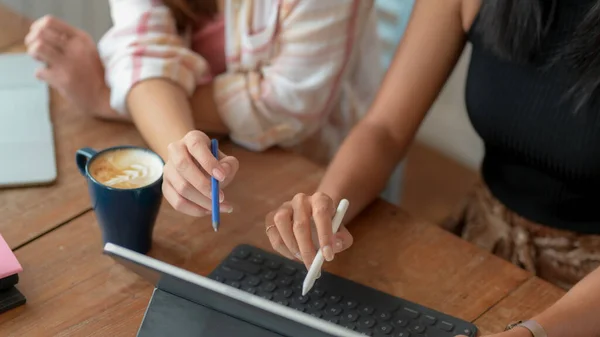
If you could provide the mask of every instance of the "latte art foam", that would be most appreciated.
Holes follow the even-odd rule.
[[[111,151],[101,155],[92,162],[89,170],[92,177],[102,184],[110,187],[124,189],[130,189],[142,187],[151,184],[160,178],[163,172],[163,164],[157,156],[151,153],[137,149],[123,149]]]

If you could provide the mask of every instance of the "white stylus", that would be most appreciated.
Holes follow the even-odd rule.
[[[316,280],[320,277],[321,269],[324,259],[322,253],[322,249],[319,250],[308,271],[303,283],[302,294],[303,296],[307,294],[313,286]],[[349,201],[345,199],[342,199],[339,204],[336,211],[332,221],[332,231],[334,235],[338,230],[342,222],[342,220],[347,210],[349,205]]]

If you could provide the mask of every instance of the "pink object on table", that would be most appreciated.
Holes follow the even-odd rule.
[[[7,277],[11,275],[19,273],[22,271],[22,267],[4,239],[0,234],[0,279]]]

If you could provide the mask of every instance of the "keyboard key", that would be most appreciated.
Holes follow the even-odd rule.
[[[252,287],[243,287],[242,290],[252,294],[256,294],[256,288]]]
[[[358,306],[358,303],[356,301],[352,300],[346,300],[342,302],[342,307],[346,309],[353,309]]]
[[[264,261],[264,259],[260,257],[255,256],[250,259],[251,262],[258,265],[262,265]]]
[[[438,329],[434,327],[431,327],[427,329],[427,336],[430,337],[443,337],[454,336],[454,334],[447,334],[449,333]]]
[[[420,334],[424,333],[426,329],[427,328],[423,325],[417,323],[412,325],[409,328],[410,331],[415,333]]]
[[[292,290],[288,289],[280,289],[276,291],[275,296],[278,296],[284,298],[288,298],[292,296],[293,292]]]
[[[382,334],[387,335],[391,334],[393,330],[393,328],[391,325],[385,324],[381,324],[377,326],[376,330],[377,332]]]
[[[242,259],[246,259],[250,254],[249,250],[245,248],[243,248],[236,250],[235,255],[235,256]]]
[[[275,302],[284,306],[288,306],[289,302],[285,299],[278,299],[276,300],[275,301]]]
[[[296,272],[296,270],[295,268],[288,265],[287,265],[283,267],[282,271],[289,276],[293,276]]]
[[[454,325],[451,323],[445,321],[441,321],[439,325],[439,328],[445,331],[450,332],[454,329]]]
[[[273,296],[271,293],[261,293],[263,292],[259,293],[259,296],[265,299],[270,300],[274,297]]]
[[[359,316],[357,312],[352,311],[344,313],[341,317],[342,319],[343,320],[349,322],[355,322],[358,318]]]
[[[391,335],[394,337],[411,337],[411,334],[409,332],[400,330],[398,330]]]
[[[369,315],[373,314],[373,313],[375,309],[371,306],[365,305],[366,306],[362,306],[359,310],[360,313],[365,315]]]
[[[266,263],[266,265],[267,267],[274,270],[278,270],[280,267],[281,265],[282,264],[276,261],[271,260]]]
[[[426,315],[421,317],[421,322],[426,325],[430,325],[430,326],[435,324],[437,320],[435,317],[428,315]]]
[[[243,282],[246,284],[250,286],[255,287],[257,286],[261,283],[261,279],[255,276],[250,276]]]
[[[314,298],[322,298],[325,294],[326,293],[323,289],[316,287],[315,287],[308,293]]]
[[[266,282],[268,283],[264,283],[260,288],[262,290],[266,292],[272,292],[278,287],[272,282]]]
[[[302,293],[303,288],[302,284],[301,284],[297,283],[299,284],[294,284],[292,287],[293,290],[298,292],[301,293]],[[310,293],[309,294],[310,296]]]
[[[289,277],[285,277],[278,279],[277,282],[280,285],[284,287],[286,287],[292,284],[293,280],[293,278]]]
[[[376,318],[381,321],[386,321],[390,319],[391,318],[391,314],[389,312],[381,311],[383,312],[379,312],[376,314]]]
[[[409,317],[414,319],[419,317],[420,313],[417,311],[413,309],[405,307],[402,312],[407,315]]]
[[[376,323],[375,319],[374,319],[371,317],[363,317],[365,318],[361,318],[358,322],[358,326],[362,328],[372,328]]]
[[[317,311],[313,311],[309,312],[310,315],[317,318],[321,318],[322,317],[322,313]]]
[[[465,335],[470,336],[472,333],[473,332],[469,329],[466,329],[462,330],[462,333]]]
[[[222,276],[218,275],[217,274],[214,278],[215,281],[220,282],[221,282],[221,283],[225,281],[225,280]]]
[[[299,311],[304,312],[306,310],[305,306],[301,305],[302,304],[291,302],[293,303],[289,306],[292,308]]]
[[[310,298],[311,297],[307,296],[298,295],[293,297],[293,301],[297,303],[303,304],[307,303],[310,299]]]
[[[262,274],[262,278],[266,280],[274,280],[277,276],[277,274],[276,273],[272,271],[265,272],[267,273]]]
[[[327,302],[330,303],[339,303],[342,299],[342,297],[337,295],[330,295],[326,297]]]
[[[306,270],[302,270],[302,271],[297,272],[294,277],[299,280],[304,280],[307,274],[307,272]]]
[[[236,288],[240,288],[241,286],[241,284],[239,282],[235,281],[228,281],[227,284],[232,287]]]
[[[391,323],[395,326],[398,327],[404,327],[408,325],[409,321],[410,320],[402,316],[398,316],[394,318]]]
[[[231,260],[226,263],[226,267],[227,266],[231,268],[248,274],[257,275],[260,273],[261,269],[259,266],[238,260],[237,262]]]
[[[342,308],[338,305],[334,305],[330,306],[326,309],[325,310],[326,314],[334,316],[338,316],[343,312]]]
[[[227,266],[222,266],[220,271],[222,276],[226,279],[232,281],[239,281],[243,279],[244,278],[244,274],[236,270],[234,270]]]
[[[341,324],[343,325],[342,326],[348,329],[352,330],[356,330],[356,326],[353,323],[349,322],[345,322]]]
[[[339,317],[333,316],[327,316],[323,318],[325,319],[325,320],[335,324],[338,324],[340,320],[339,321]]]
[[[322,310],[326,305],[325,301],[319,299],[310,303],[310,307],[315,310]]]

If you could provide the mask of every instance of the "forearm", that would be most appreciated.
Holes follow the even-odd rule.
[[[166,161],[168,157],[167,152],[168,145],[183,138],[189,132],[195,129],[191,106],[183,89],[170,81],[162,79],[150,79],[139,83],[132,88],[128,96],[127,102],[131,117],[137,128],[150,147]]]
[[[596,269],[576,285],[564,296],[547,310],[533,318],[536,321],[546,330],[548,337],[576,336],[581,337],[595,337],[600,336],[600,320],[597,319],[600,312],[600,269]]]
[[[344,142],[328,168],[318,190],[327,194],[333,199],[336,205],[343,198],[350,200],[350,207],[345,217],[348,221],[353,218],[378,196],[384,187],[391,174],[402,157],[404,152],[390,137],[387,132],[377,125],[363,121],[354,129]]]

